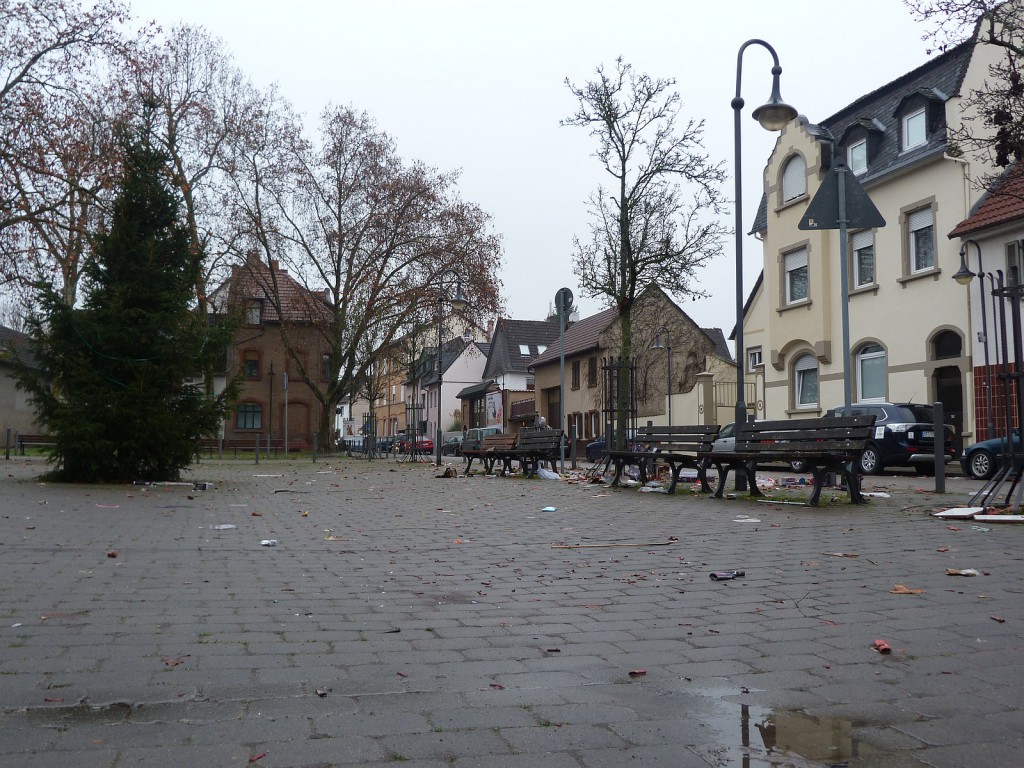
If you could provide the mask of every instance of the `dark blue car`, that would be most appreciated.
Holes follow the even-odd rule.
[[[1021,446],[1020,431],[1016,430],[1013,434],[1011,449],[1008,445],[1005,437],[998,437],[976,443],[967,448],[959,460],[965,473],[978,480],[986,480],[992,477],[1001,464],[1001,454],[1009,448],[1017,455],[1020,462]]]

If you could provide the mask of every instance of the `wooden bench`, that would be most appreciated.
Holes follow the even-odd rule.
[[[226,439],[205,437],[199,439],[196,453],[198,457],[205,450],[210,458],[223,453],[230,450],[236,459],[239,451],[256,451],[257,447],[261,453],[265,454],[268,450],[273,451],[275,458],[285,445],[282,438],[274,438],[269,440],[265,437],[261,436],[259,440],[255,438]]]
[[[639,481],[646,484],[648,465],[661,461],[668,465],[672,474],[672,480],[667,492],[674,493],[682,470],[686,468],[696,469],[703,493],[710,493],[711,489],[706,480],[704,457],[709,453],[720,429],[719,425],[651,426],[638,428],[633,443],[642,447],[628,450],[607,450],[608,461],[616,466],[612,486],[617,486],[626,466],[636,463],[639,468]]]
[[[564,432],[558,429],[531,428],[522,430],[515,448],[499,454],[503,457],[507,456],[512,460],[518,460],[524,472],[528,478],[534,477],[541,466],[544,462],[554,463],[558,461],[561,443]]]
[[[511,471],[512,458],[508,453],[515,447],[516,441],[515,435],[502,433],[484,436],[480,449],[470,449],[462,451],[462,455],[466,462],[465,474],[468,474],[474,460],[478,459],[485,468],[485,474],[490,474],[498,461],[502,462],[501,474],[504,475]]]
[[[723,496],[729,471],[743,472],[746,477],[750,496],[763,496],[756,484],[755,472],[758,463],[775,462],[788,462],[798,459],[805,461],[813,476],[813,490],[807,505],[816,506],[827,475],[834,473],[841,475],[845,479],[852,503],[859,504],[867,503],[860,491],[860,480],[856,469],[859,465],[860,456],[867,446],[873,431],[874,416],[857,416],[754,422],[742,425],[736,432],[735,452],[710,452],[704,465],[713,464],[718,471],[719,481],[715,495],[718,499]]]
[[[24,434],[18,433],[16,439],[17,451],[24,456],[26,447],[31,446],[51,447],[55,445],[55,440],[51,435],[37,434]]]

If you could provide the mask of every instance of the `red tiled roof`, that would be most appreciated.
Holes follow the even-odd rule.
[[[1006,171],[993,188],[984,195],[968,218],[958,224],[949,234],[949,238],[959,237],[1024,218],[1024,165],[1017,164]]]
[[[274,290],[271,267],[256,258],[249,257],[244,265],[232,267],[228,293],[228,306],[233,309],[244,309],[252,299],[263,301],[262,316],[263,322],[280,322],[281,318],[278,313],[273,300]],[[324,294],[308,290],[288,275],[275,261],[273,265],[273,277],[276,277],[277,292],[280,296],[281,310],[287,321],[294,323],[309,323],[317,315],[323,316],[329,309],[329,302]]]

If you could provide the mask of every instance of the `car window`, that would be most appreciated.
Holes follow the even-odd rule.
[[[910,405],[902,408],[910,415],[907,421],[922,423],[934,423],[934,410],[932,406],[928,405]]]
[[[735,425],[732,423],[726,425],[719,431],[718,436],[719,439],[723,438],[732,437]]]

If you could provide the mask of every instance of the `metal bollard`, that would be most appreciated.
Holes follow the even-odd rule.
[[[934,402],[933,407],[933,447],[935,466],[935,493],[945,493],[945,450],[944,446],[945,440],[944,410],[942,402]]]

